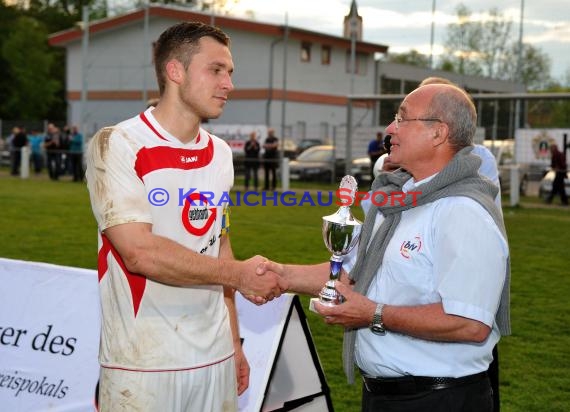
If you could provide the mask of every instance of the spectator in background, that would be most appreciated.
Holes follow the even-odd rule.
[[[71,139],[71,130],[69,126],[65,125],[60,135],[60,147],[61,165],[60,163],[61,169],[60,174],[62,175],[71,174],[71,160],[69,152],[70,145]]]
[[[258,173],[259,161],[260,145],[256,137],[257,133],[253,130],[250,134],[249,139],[245,144],[244,148],[245,156],[245,177],[244,182],[245,190],[247,191],[249,187],[250,176],[252,175],[253,179],[253,184],[256,192],[258,189]]]
[[[369,142],[368,149],[368,155],[370,159],[371,181],[373,181],[375,177],[373,173],[373,167],[380,156],[386,152],[384,146],[383,137],[383,133],[379,131],[376,135],[375,139]]]
[[[83,135],[79,131],[77,126],[72,126],[70,132],[69,156],[70,160],[71,170],[74,182],[83,182]]]
[[[19,175],[20,171],[22,157],[21,156],[22,148],[28,145],[28,141],[26,131],[24,127],[15,127],[13,130],[14,135],[11,141],[11,175],[15,176]]]
[[[40,174],[43,168],[43,151],[42,149],[44,141],[44,137],[39,131],[34,129],[29,137],[29,140],[31,148],[31,158],[34,171],[35,174]]]
[[[59,128],[52,123],[48,123],[47,132],[44,141],[44,147],[46,151],[47,165],[49,175],[50,179],[55,180],[59,179],[61,164],[61,154],[60,150],[61,138],[61,133]]]
[[[550,204],[556,194],[560,195],[562,205],[568,206],[568,198],[565,189],[565,180],[567,172],[567,165],[564,153],[559,150],[557,144],[553,144],[550,146],[551,156],[551,168],[555,173],[555,177],[552,185],[552,189],[546,201],[546,202]]]
[[[263,157],[264,161],[263,163],[264,167],[264,190],[276,190],[276,173],[278,158],[278,139],[275,135],[275,132],[273,128],[269,128],[268,131],[268,135],[263,145],[264,151]]]

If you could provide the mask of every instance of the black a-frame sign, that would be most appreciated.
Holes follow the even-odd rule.
[[[239,398],[239,412],[262,412],[277,411],[314,412],[333,411],[329,390],[300,301],[297,295],[286,294],[263,306],[255,306],[237,294],[237,306],[244,351],[250,365],[250,388]]]

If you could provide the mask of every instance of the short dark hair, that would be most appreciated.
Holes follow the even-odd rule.
[[[203,37],[210,37],[222,44],[229,47],[230,43],[230,39],[228,35],[218,28],[210,25],[192,21],[193,22],[182,22],[172,26],[164,31],[154,44],[153,53],[155,69],[159,88],[160,95],[163,94],[166,83],[165,67],[169,60],[175,59],[182,63],[183,67],[187,69],[194,54],[199,51],[199,40]]]

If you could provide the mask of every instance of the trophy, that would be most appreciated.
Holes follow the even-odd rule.
[[[354,202],[357,189],[357,182],[353,176],[348,175],[342,178],[339,189],[342,194],[343,204],[334,214],[323,217],[323,221],[322,230],[324,242],[327,248],[332,254],[330,261],[330,275],[329,279],[321,291],[318,299],[321,304],[331,306],[337,305],[343,302],[343,297],[335,290],[335,283],[340,277],[344,257],[355,247],[358,242],[362,223],[351,214],[350,207]]]

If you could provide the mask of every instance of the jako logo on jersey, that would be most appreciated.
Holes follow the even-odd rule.
[[[403,257],[407,259],[411,259],[411,253],[414,252],[419,253],[421,250],[422,246],[422,242],[420,237],[418,234],[412,241],[408,240],[403,242],[400,248],[400,252]]]
[[[217,211],[216,207],[208,208],[208,199],[197,192],[194,192],[187,196],[184,201],[184,205],[181,218],[184,226],[188,232],[196,236],[201,236],[207,233],[212,226],[216,219]]]
[[[185,164],[188,163],[193,163],[198,161],[198,156],[180,156],[181,163]]]

